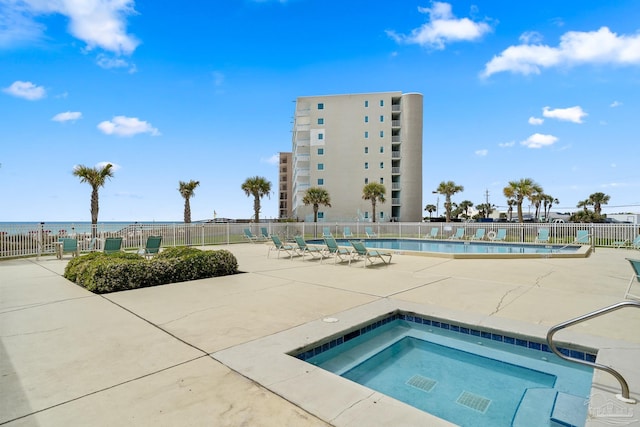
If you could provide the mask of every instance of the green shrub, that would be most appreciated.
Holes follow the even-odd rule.
[[[104,293],[186,281],[239,273],[237,260],[233,254],[227,250],[203,251],[194,248],[182,247],[165,249],[154,258],[148,260],[136,254],[123,252],[114,254],[92,253],[75,258],[69,261],[65,270],[64,277],[95,293]]]

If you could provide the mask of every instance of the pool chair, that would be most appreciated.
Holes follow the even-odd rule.
[[[351,256],[351,251],[343,247],[339,247],[336,241],[333,237],[329,236],[324,238],[326,246],[326,256],[334,256],[334,264],[338,262],[338,258],[341,262],[346,260],[350,260]]]
[[[159,253],[162,239],[162,236],[148,236],[145,246],[146,247],[139,249],[138,254],[143,256],[147,258],[153,257]]]
[[[550,239],[549,233],[549,229],[544,228],[540,228],[538,231],[535,241],[535,243],[549,243]]]
[[[492,241],[505,241],[507,232],[507,230],[503,228],[501,228],[496,231],[498,232],[491,231],[487,233],[487,237]]]
[[[369,261],[369,265],[372,265],[376,259],[381,260],[383,264],[387,265],[391,262],[392,254],[388,252],[382,252],[377,250],[367,249],[362,241],[350,241],[354,249],[349,260],[349,265],[351,264],[352,260],[356,259],[363,258],[364,262],[363,264],[363,268],[367,266],[367,261]],[[389,258],[386,261],[385,258]]]
[[[614,241],[613,243],[614,247],[619,248],[625,247],[629,245],[631,246],[629,247],[636,249],[640,249],[640,235],[639,235],[631,242],[628,241],[630,240]]]
[[[253,243],[264,240],[265,239],[260,236],[255,235],[251,232],[250,228],[246,228],[242,231],[244,231],[244,238],[248,240]]]
[[[450,240],[458,240],[463,238],[464,236],[464,228],[457,228],[456,232],[449,237]]]
[[[271,239],[275,246],[269,248],[267,255],[267,258],[272,250],[277,250],[278,254],[278,259],[281,252],[285,252],[289,255],[290,259],[293,259],[293,256],[296,255],[296,249],[293,245],[283,243],[278,236],[274,235],[270,235]]]
[[[71,252],[73,258],[74,257],[79,255],[78,243],[77,239],[73,238],[60,238],[57,245],[56,250],[56,255],[58,259],[62,259],[64,253],[67,253]]]
[[[103,251],[105,254],[109,254],[113,253],[120,252],[122,248],[122,242],[123,238],[121,237],[110,237],[105,239],[104,244]]]
[[[365,227],[365,233],[368,238],[376,238],[377,236],[377,235],[372,229],[372,227]]]
[[[425,238],[436,239],[437,239],[438,234],[439,232],[439,228],[437,227],[432,227],[430,232],[429,235],[425,236]]]
[[[476,232],[471,238],[471,240],[483,240],[485,236],[485,228],[478,228],[477,230],[476,228]]]
[[[640,289],[638,294],[631,293],[631,289],[634,283],[640,283],[640,260],[626,258],[629,262],[633,270],[633,274],[627,287],[624,298],[627,299],[635,299],[640,300]]]
[[[330,230],[330,227],[323,227],[323,238],[329,236],[329,237],[333,236]]]
[[[258,236],[265,240],[268,240],[270,237],[270,233],[269,235],[268,231],[266,227],[261,227],[261,236]]]
[[[325,252],[324,248],[312,245],[308,245],[304,239],[300,236],[295,236],[294,238],[298,247],[297,252],[301,254],[304,260],[305,254],[310,254],[313,259],[318,258],[319,257],[321,261],[324,257]]]
[[[578,244],[590,244],[590,235],[588,230],[578,230],[576,234],[576,236],[573,242],[571,243]]]
[[[343,237],[347,239],[354,238],[356,237],[351,233],[350,227],[344,227],[343,230]]]

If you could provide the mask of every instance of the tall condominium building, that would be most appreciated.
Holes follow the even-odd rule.
[[[382,92],[378,93],[298,97],[296,103],[292,142],[292,157],[287,167],[292,167],[291,184],[283,194],[281,181],[280,201],[285,201],[291,217],[306,221],[313,221],[313,208],[302,203],[307,188],[320,187],[326,189],[331,199],[331,207],[321,206],[318,213],[319,221],[372,221],[372,209],[371,202],[362,198],[364,185],[375,182],[385,185],[386,202],[376,204],[376,221],[397,221],[414,222],[422,220],[422,155],[423,95],[416,93]],[[281,161],[281,172],[284,165]]]

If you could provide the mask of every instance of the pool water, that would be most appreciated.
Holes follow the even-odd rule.
[[[551,420],[568,425],[584,425],[593,372],[590,368],[564,361],[546,350],[546,346],[533,349],[528,341],[526,346],[511,344],[493,339],[495,334],[484,335],[464,334],[436,327],[396,319],[380,327],[333,346],[327,344],[326,351],[318,351],[306,361],[441,418],[462,426],[531,426],[552,425]]]

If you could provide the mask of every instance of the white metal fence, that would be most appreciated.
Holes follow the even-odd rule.
[[[438,229],[438,238],[448,238],[459,228],[464,228],[464,236],[472,237],[478,228],[484,228],[486,234],[501,228],[506,230],[508,242],[534,242],[540,228],[547,228],[550,232],[550,243],[570,243],[574,240],[578,230],[588,230],[593,246],[612,247],[616,242],[631,241],[640,234],[640,227],[634,224],[526,223],[412,223],[390,222],[377,223],[347,222],[334,223],[286,222],[281,223],[272,222],[259,224],[233,223],[135,223],[127,225],[99,224],[93,230],[90,224],[56,223],[54,228],[44,222],[36,225],[14,224],[0,224],[0,258],[54,254],[57,240],[62,237],[77,237],[81,252],[102,249],[102,243],[106,237],[123,237],[123,250],[133,250],[143,247],[148,236],[159,235],[163,237],[162,247],[224,245],[249,241],[244,236],[244,229],[249,228],[253,234],[260,235],[263,229],[269,234],[276,234],[287,241],[299,234],[306,238],[321,237],[326,227],[337,239],[342,237],[346,226],[356,238],[366,238],[365,228],[370,228],[379,238],[423,238],[429,235],[434,227]]]

